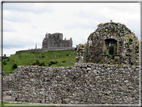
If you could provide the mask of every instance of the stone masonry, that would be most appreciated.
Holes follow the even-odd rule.
[[[123,66],[103,64],[83,63],[85,64],[76,64],[75,66],[67,67],[51,67],[29,66],[19,66],[16,72],[12,75],[5,77],[4,78],[3,89],[7,90],[8,86],[8,85],[12,85],[9,88],[11,89],[12,95],[12,101],[23,102],[41,103],[52,104],[138,104],[140,103],[139,96],[139,67],[137,66],[129,66],[131,65]]]
[[[110,64],[123,64],[138,65],[139,63],[139,41],[138,39],[132,31],[124,25],[120,23],[109,22],[107,23],[103,23],[99,24],[97,29],[94,32],[89,35],[87,42],[88,43],[84,45],[83,54],[79,54],[81,53],[78,51],[76,62],[79,62],[80,58],[83,58],[83,62],[88,62]],[[79,45],[77,50],[81,50],[80,49],[80,46]],[[78,56],[78,55],[82,55],[80,56]]]

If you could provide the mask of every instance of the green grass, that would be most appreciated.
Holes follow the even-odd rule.
[[[3,107],[56,107],[58,106],[54,106],[40,105],[32,105],[31,103],[31,105],[27,103],[26,104],[18,103],[11,103],[3,101]],[[61,107],[63,106],[59,106],[57,107]],[[0,107],[2,107],[1,104]]]
[[[76,60],[76,51],[74,50],[63,50],[61,51],[51,51],[40,53],[33,53],[23,52],[11,55],[11,56],[5,59],[3,59],[3,68],[4,74],[8,74],[16,72],[17,68],[13,67],[14,63],[15,64],[18,66],[22,65],[25,66],[34,65],[32,64],[38,65],[42,63],[44,63],[46,67],[59,67],[63,66],[64,67],[69,66],[73,66],[75,64]],[[39,64],[37,63],[35,62],[39,62]]]

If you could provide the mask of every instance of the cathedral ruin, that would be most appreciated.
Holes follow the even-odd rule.
[[[37,44],[35,45],[35,49],[23,50],[16,51],[16,53],[23,52],[45,52],[49,51],[64,50],[75,50],[75,49],[73,46],[72,48],[73,42],[71,37],[68,41],[66,38],[63,40],[63,34],[61,33],[57,33],[49,34],[51,33],[46,33],[45,37],[42,42],[42,48],[41,49],[37,49]]]
[[[66,37],[63,41],[63,34],[61,33],[57,33],[49,34],[51,33],[46,33],[45,38],[43,40],[42,45],[42,49],[50,49],[54,48],[52,49],[57,48],[72,48],[72,38],[71,38],[68,40],[66,40]]]
[[[98,25],[98,27],[94,32],[89,35],[87,42],[87,44],[79,44],[77,47],[77,55],[76,60],[78,63],[87,62],[100,63],[100,64],[104,63],[109,64],[123,64],[138,65],[139,63],[139,41],[138,39],[133,32],[123,24],[119,23],[115,23],[111,21],[111,22],[106,23],[102,23]]]

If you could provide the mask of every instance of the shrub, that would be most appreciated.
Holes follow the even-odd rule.
[[[46,63],[42,62],[38,65],[41,66],[45,66],[45,64]]]
[[[7,63],[4,59],[3,64],[4,65],[8,64]]]
[[[54,64],[57,64],[57,61],[50,61],[48,64],[48,66],[50,66]]]
[[[67,61],[62,61],[62,63],[65,63]]]
[[[39,65],[40,64],[39,60],[36,60],[36,65]]]
[[[8,57],[7,60],[8,61],[11,59]]]
[[[111,57],[108,55],[107,58],[108,59]]]
[[[37,59],[36,62],[33,62],[32,65],[39,65],[40,63]]]
[[[13,70],[17,68],[17,64],[13,64],[12,68]]]
[[[105,49],[104,54],[107,54],[107,50],[106,51]]]

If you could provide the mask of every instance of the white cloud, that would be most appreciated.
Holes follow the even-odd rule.
[[[4,10],[18,11],[21,12],[30,12],[40,14],[38,13],[48,12],[52,12],[52,10],[49,5],[49,3],[47,7],[46,4],[40,3],[42,4],[38,3],[39,4],[35,3],[3,3]]]
[[[87,37],[88,39],[89,34],[96,30],[99,23],[103,23],[108,22],[111,20],[124,24],[133,31],[135,32],[136,36],[140,36],[140,5],[137,3],[127,3],[123,4],[115,3],[117,4],[109,3],[55,3],[19,3],[21,4],[11,3],[7,4],[5,3],[3,7],[4,7],[3,12],[3,21],[4,29],[3,35],[4,33],[4,51],[3,53],[9,54],[9,55],[16,51],[20,49],[27,49],[35,46],[35,43],[37,43],[39,48],[41,48],[43,38],[45,37],[46,32],[51,33],[59,32],[63,33],[63,37],[68,39],[72,37],[73,41],[73,45],[74,47],[80,43],[84,43],[87,42]]]

